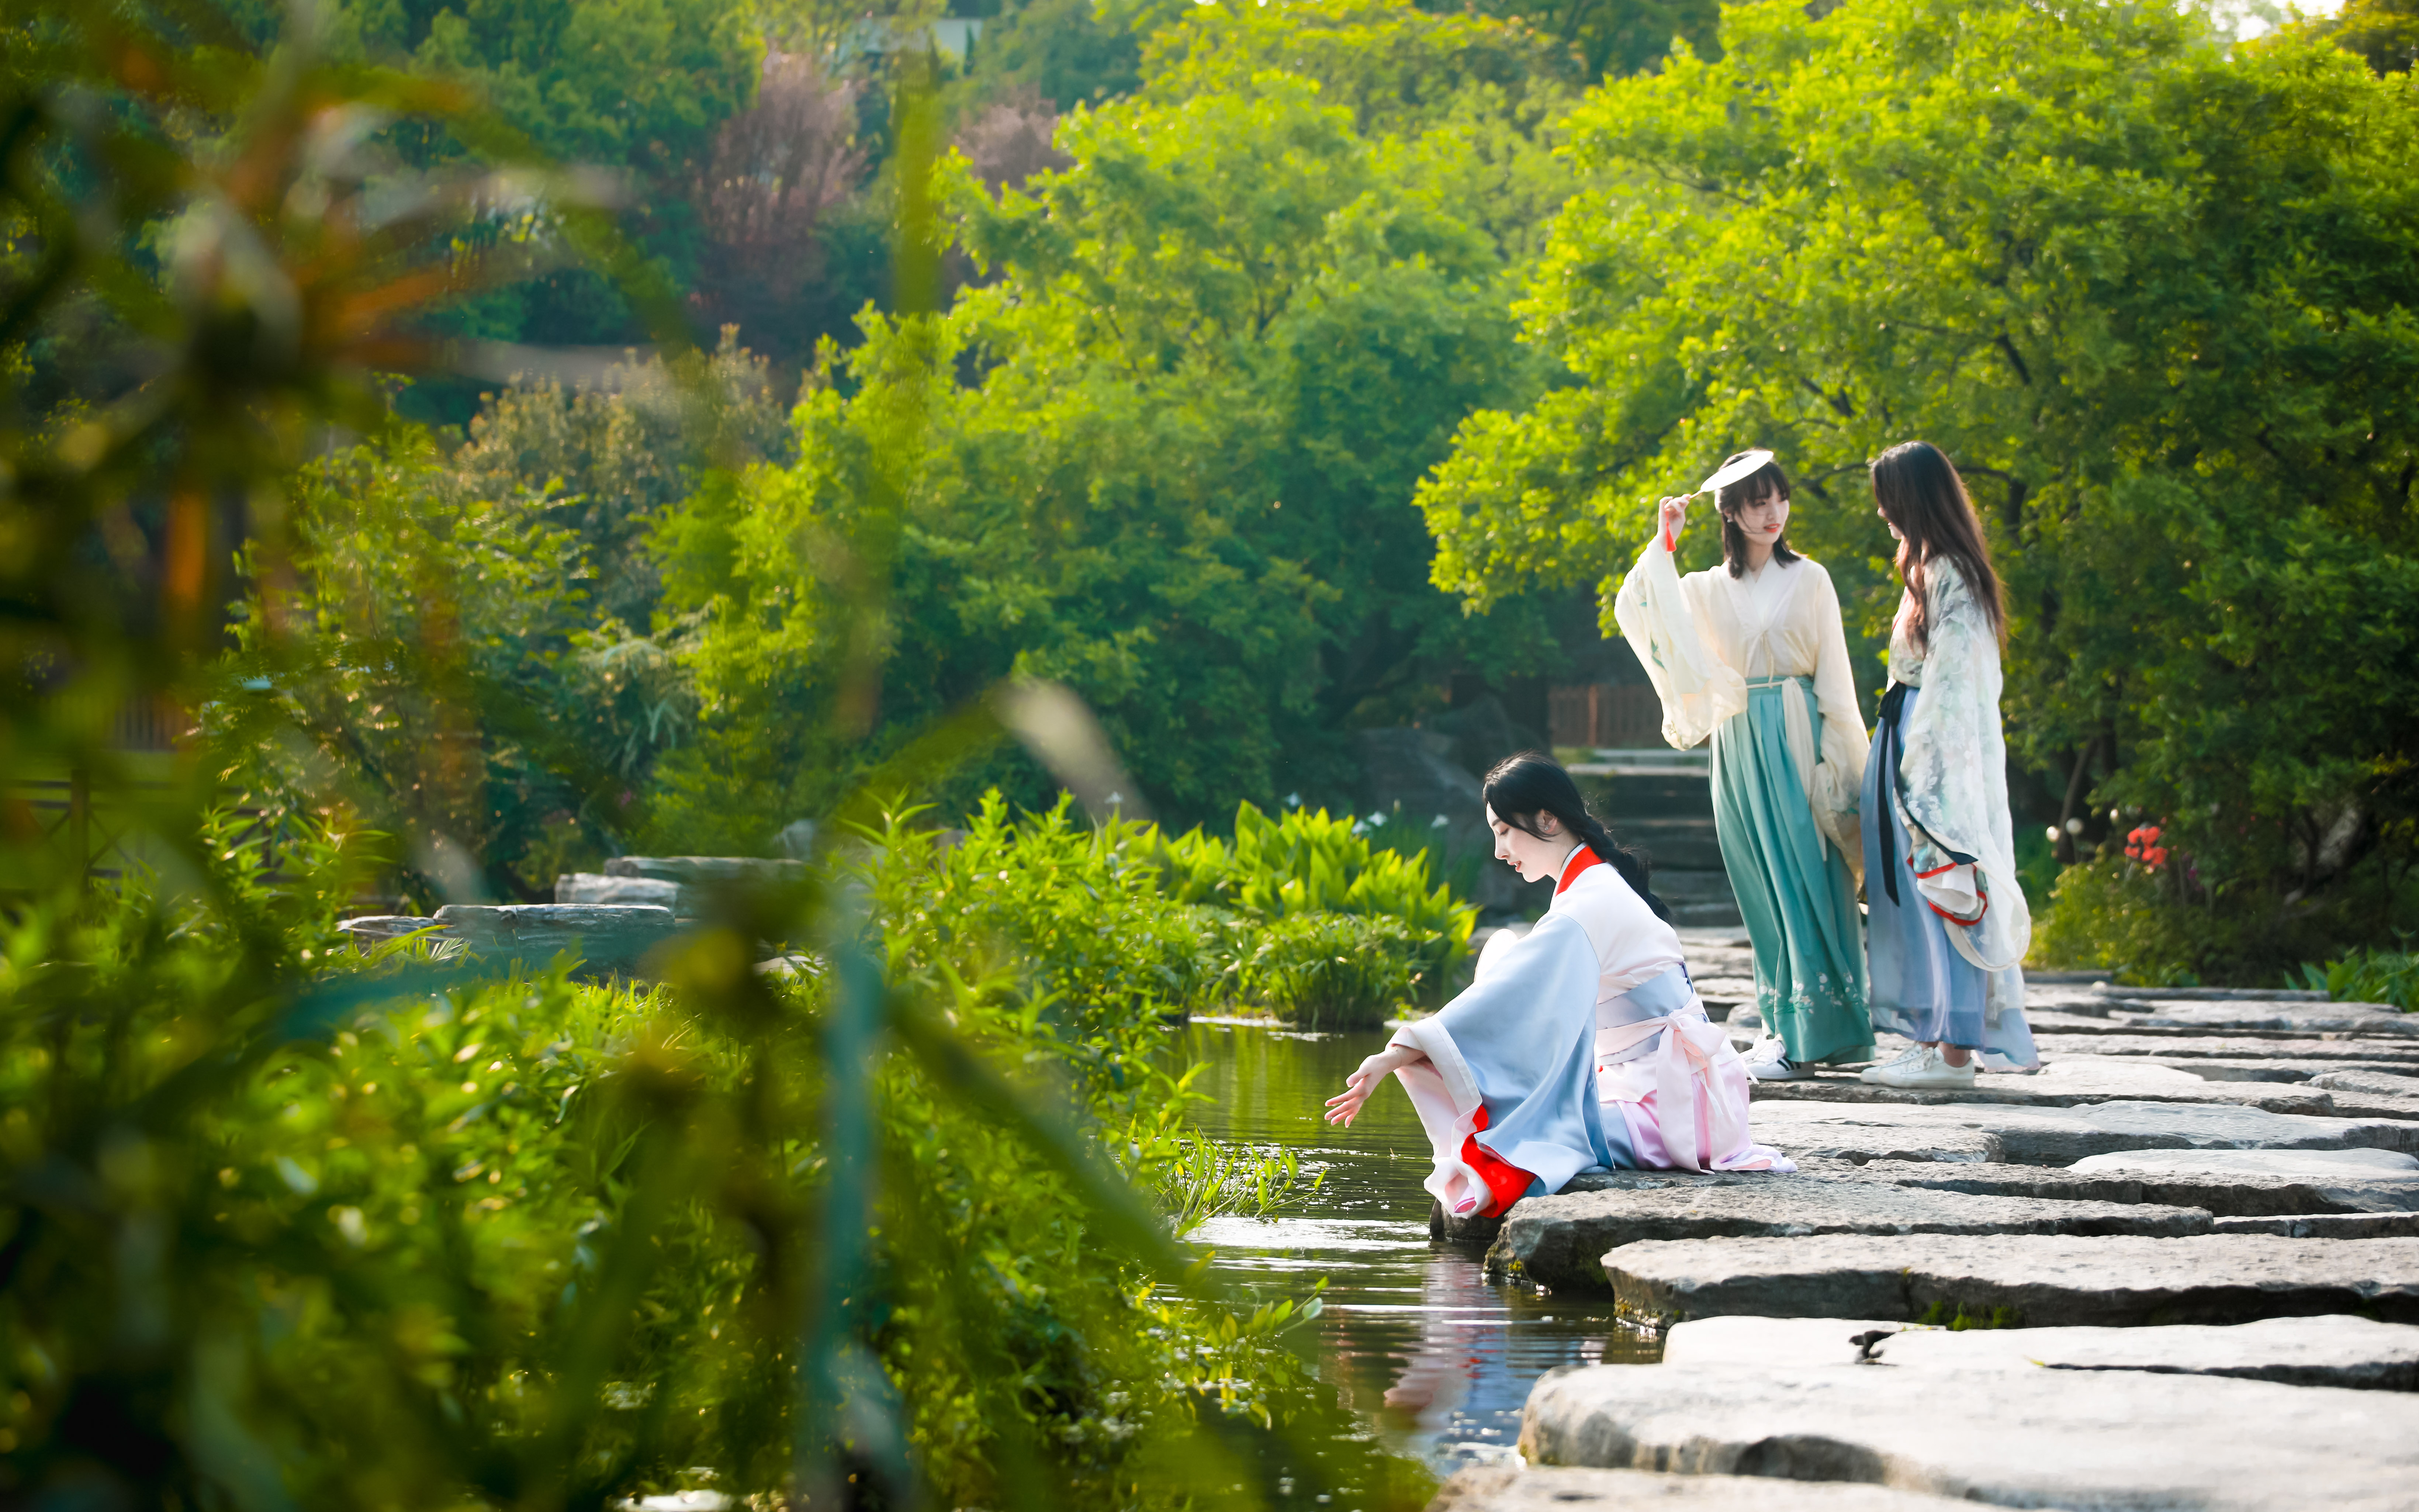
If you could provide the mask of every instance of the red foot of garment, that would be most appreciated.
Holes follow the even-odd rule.
[[[1479,1144],[1472,1135],[1466,1138],[1461,1152],[1462,1161],[1481,1177],[1493,1197],[1492,1203],[1482,1211],[1481,1216],[1500,1215],[1526,1193],[1536,1179],[1533,1174],[1511,1165]],[[1488,1116],[1483,1104],[1474,1115],[1475,1129],[1483,1131],[1488,1127]]]

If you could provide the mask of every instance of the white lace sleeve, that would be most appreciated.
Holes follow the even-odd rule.
[[[1663,735],[1672,746],[1686,749],[1703,743],[1719,724],[1746,708],[1746,690],[1743,673],[1718,659],[1699,619],[1700,608],[1680,577],[1658,528],[1623,583],[1615,603],[1616,621],[1655,687],[1664,709]]]
[[[1957,572],[1945,563],[1933,565],[1927,614],[1928,637],[1920,692],[1903,726],[1898,798],[1913,841],[1918,889],[1948,923],[1952,945],[1972,964],[1989,972],[2019,964],[2030,943],[2030,916],[2014,867],[1999,705],[2001,672],[1998,647],[1989,621]]]

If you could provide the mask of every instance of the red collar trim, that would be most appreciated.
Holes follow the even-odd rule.
[[[1582,843],[1567,858],[1555,891],[1557,897],[1563,894],[1581,873],[1590,868],[1603,864],[1590,847]]]

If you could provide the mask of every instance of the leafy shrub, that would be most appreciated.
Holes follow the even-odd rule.
[[[2165,851],[2158,838],[2139,829],[2124,842],[2136,854],[2125,855],[2113,844],[2091,861],[2067,867],[2057,876],[2048,910],[2037,919],[2030,960],[2035,965],[2107,969],[2128,983],[2163,986],[2269,985],[2303,980],[2306,962],[2343,958],[2348,962],[2394,959],[2391,953],[2347,946],[2380,933],[2379,920],[2392,918],[2395,900],[2382,868],[2371,867],[2342,890],[2316,899],[2278,893],[2254,882],[2214,887],[2194,872],[2191,857]],[[2409,880],[2399,881],[2406,909]]]
[[[141,884],[14,914],[0,984],[0,1156],[10,1270],[0,1292],[0,1385],[15,1486],[32,1496],[105,1481],[140,1504],[249,1500],[384,1508],[524,1499],[586,1503],[678,1486],[700,1464],[741,1494],[794,1485],[800,1413],[847,1409],[848,1471],[945,1504],[1113,1506],[1170,1498],[1250,1506],[1220,1436],[1254,1423],[1289,1433],[1333,1429],[1333,1409],[1280,1335],[1308,1313],[1289,1302],[1241,1310],[1168,1286],[1083,1172],[1106,1159],[1180,1223],[1275,1200],[1296,1172],[1257,1153],[1209,1149],[1184,1120],[1190,1076],[1164,1064],[1157,936],[1076,928],[1086,902],[1120,918],[1126,844],[1044,822],[946,844],[891,821],[833,878],[859,905],[891,1037],[845,1075],[851,948],[783,985],[747,973],[739,937],[709,929],[671,964],[676,984],[646,990],[576,985],[560,967],[498,979],[415,961],[410,945],[358,959],[331,928],[347,856],[324,836],[286,865],[306,886],[271,887],[244,846],[213,842],[177,896]],[[1393,1462],[1366,1461],[1359,1505],[1416,1504]],[[850,1096],[871,1112],[870,1146],[841,1137]],[[853,1180],[871,1205],[850,1229],[840,1193]],[[800,1332],[834,1295],[836,1337]],[[999,933],[1021,918],[1038,943],[1032,955]],[[863,1249],[854,1271],[837,1269],[843,1230]]]
[[[1420,976],[1414,965],[1421,953],[1415,934],[1408,926],[1392,917],[1310,913],[1281,918],[1259,932],[1260,942],[1242,969],[1246,989],[1286,1021],[1324,1027],[1376,1026],[1410,1002]]]
[[[1163,852],[1179,901],[1220,905],[1262,925],[1321,913],[1392,922],[1400,928],[1376,926],[1358,934],[1359,948],[1390,957],[1364,990],[1333,977],[1293,970],[1287,979],[1308,992],[1320,980],[1350,987],[1353,1002],[1366,1002],[1384,992],[1390,1003],[1416,995],[1433,1000],[1467,953],[1477,910],[1456,900],[1449,886],[1431,883],[1427,854],[1397,852],[1372,842],[1368,825],[1317,810],[1293,810],[1272,819],[1248,803],[1239,806],[1232,844],[1194,830],[1166,844]],[[1290,958],[1301,941],[1305,964],[1317,955],[1305,943],[1320,931],[1340,941],[1348,932],[1343,925],[1302,926],[1263,942]],[[1397,964],[1409,975],[1406,988],[1384,986]]]
[[[2419,953],[2376,949],[2354,949],[2343,958],[2326,961],[2323,965],[2305,964],[2301,968],[2307,987],[2324,992],[2334,1001],[2386,1003],[2407,1012],[2419,1009]]]

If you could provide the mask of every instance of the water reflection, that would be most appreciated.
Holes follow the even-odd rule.
[[[1211,1098],[1201,1121],[1222,1138],[1293,1149],[1305,1170],[1323,1174],[1321,1189],[1266,1221],[1228,1217],[1207,1226],[1195,1236],[1218,1250],[1217,1269],[1236,1282],[1267,1297],[1303,1296],[1319,1276],[1328,1278],[1326,1315],[1310,1326],[1322,1373],[1393,1450],[1425,1459],[1441,1473],[1515,1452],[1523,1403],[1533,1381],[1551,1367],[1607,1360],[1652,1362],[1660,1345],[1617,1326],[1610,1304],[1488,1284],[1474,1254],[1430,1242],[1427,1227],[1430,1198],[1418,1183],[1428,1166],[1425,1142],[1407,1099],[1394,1087],[1379,1093],[1350,1130],[1331,1129],[1318,1117],[1323,1099],[1341,1087],[1345,1073],[1385,1042],[1382,1030],[1310,1034],[1249,1024],[1198,1021],[1185,1031],[1185,1051],[1210,1067],[1201,1085]]]

